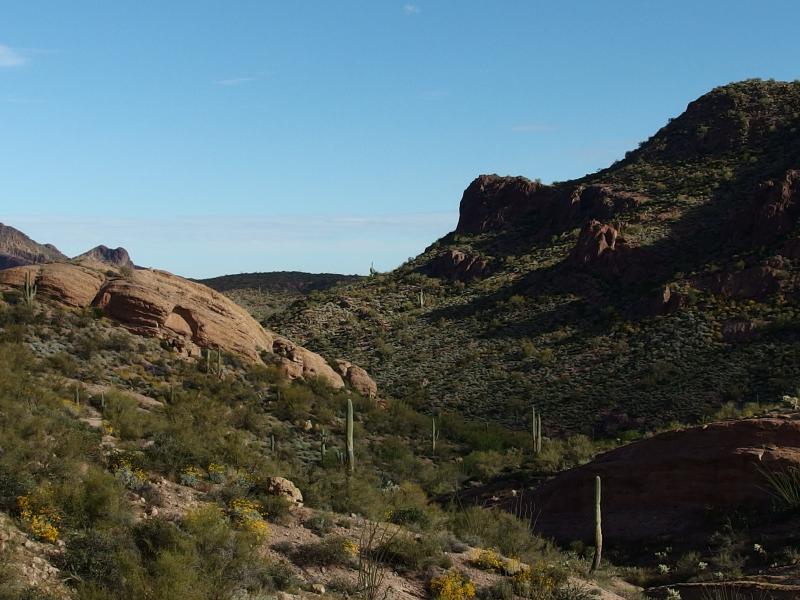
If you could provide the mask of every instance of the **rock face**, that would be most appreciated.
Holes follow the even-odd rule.
[[[647,200],[645,196],[628,192],[616,190],[610,185],[595,184],[588,186],[580,186],[576,188],[571,197],[571,205],[577,208],[578,216],[573,209],[571,217],[577,216],[585,220],[587,218],[605,221],[620,213],[634,209]]]
[[[344,359],[337,359],[336,361],[339,373],[357,392],[363,396],[373,399],[377,397],[378,388],[376,383],[364,369]]]
[[[318,355],[262,328],[246,311],[224,296],[204,286],[163,271],[144,269],[136,270],[127,278],[82,266],[64,263],[19,267],[0,271],[0,288],[20,288],[28,271],[36,279],[39,298],[43,297],[71,307],[97,307],[108,317],[134,333],[165,339],[177,349],[189,355],[198,355],[201,348],[218,348],[253,361],[260,361],[262,352],[290,378],[315,376],[322,377],[333,387],[340,388],[344,385],[342,378]]]
[[[487,259],[483,257],[451,249],[437,256],[420,270],[433,277],[466,282],[485,275],[489,266]]]
[[[661,537],[706,535],[704,524],[708,509],[734,510],[739,507],[770,504],[762,469],[773,471],[800,466],[800,416],[791,416],[720,422],[685,430],[663,433],[604,454],[589,464],[567,471],[537,488],[529,500],[540,514],[537,524],[537,532],[565,541],[593,539],[593,490],[595,474],[603,479],[603,535],[618,541],[652,540]]]
[[[625,240],[612,225],[604,224],[596,220],[592,220],[583,227],[569,260],[576,265],[615,273],[620,270],[622,260],[630,249]]]
[[[549,195],[551,188],[540,183],[523,177],[503,177],[496,175],[481,175],[472,182],[464,192],[460,204],[460,213],[456,233],[470,233],[474,234],[500,229],[529,211]]]
[[[48,244],[39,244],[17,229],[0,223],[0,269],[8,268],[25,265],[67,260],[66,256],[53,246]]]
[[[781,179],[769,181],[761,185],[754,196],[754,215],[752,219],[752,240],[754,245],[767,245],[793,230],[800,216],[800,170],[789,170]]]
[[[96,263],[100,263],[116,267],[122,267],[133,268],[134,266],[126,249],[121,247],[114,249],[109,248],[104,245],[100,245],[74,258],[75,262],[90,261]]]
[[[527,218],[535,219],[535,233],[541,236],[560,232],[582,224],[591,219],[608,220],[617,214],[634,209],[648,199],[643,195],[617,190],[610,185],[598,184],[556,188],[522,177],[502,177],[495,175],[481,175],[472,182],[464,192],[460,205],[460,214],[456,233],[473,234],[504,230]]]

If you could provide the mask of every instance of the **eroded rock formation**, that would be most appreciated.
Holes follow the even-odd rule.
[[[253,361],[260,361],[264,352],[269,361],[276,362],[284,373],[291,378],[316,376],[324,378],[330,385],[340,389],[344,384],[342,378],[322,357],[262,327],[242,308],[221,294],[209,288],[164,271],[139,269],[125,278],[112,271],[102,271],[66,262],[18,267],[0,271],[0,288],[21,288],[27,272],[36,280],[39,296],[70,307],[98,307],[104,315],[131,331],[140,335],[157,336],[168,341],[179,350],[189,355],[198,355],[200,348],[218,348]]]

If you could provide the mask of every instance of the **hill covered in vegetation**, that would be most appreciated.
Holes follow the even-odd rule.
[[[457,410],[468,416],[524,428],[532,402],[542,409],[545,432],[580,431],[598,436],[665,425],[673,420],[700,421],[724,405],[766,402],[796,390],[800,374],[799,311],[800,119],[800,83],[750,80],[717,88],[688,105],[687,110],[609,168],[573,181],[544,184],[521,177],[480,176],[463,192],[458,228],[394,271],[312,293],[268,320],[271,327],[287,332],[318,353],[347,355],[370,371],[382,388],[426,411]]]
[[[359,280],[360,276],[323,273],[308,273],[292,271],[270,272],[246,273],[221,276],[197,281],[227,296],[246,308],[258,319],[264,319],[282,310],[293,301],[313,291],[325,290],[335,285]]]

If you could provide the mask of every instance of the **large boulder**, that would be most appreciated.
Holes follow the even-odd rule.
[[[344,359],[337,359],[336,361],[339,373],[350,386],[363,396],[370,398],[376,398],[378,389],[376,382],[370,376],[366,370]]]
[[[660,434],[605,453],[588,464],[568,471],[537,487],[527,500],[539,515],[536,528],[539,533],[567,542],[580,539],[591,540],[594,532],[593,509],[595,475],[602,479],[603,530],[608,539],[619,541],[653,540],[660,537],[695,536],[702,538],[710,533],[706,528],[708,510],[733,511],[740,508],[767,507],[771,501],[763,470],[778,471],[800,467],[800,415],[778,417],[718,422],[703,426]]]
[[[265,480],[265,486],[267,493],[285,498],[291,505],[302,505],[303,501],[303,495],[293,482],[285,478],[277,476],[269,477]]]
[[[126,278],[109,269],[99,270],[67,263],[53,263],[12,268],[0,271],[0,288],[19,289],[23,284],[27,272],[36,280],[39,296],[72,307],[95,307],[101,309],[103,314],[134,333],[165,339],[179,350],[191,355],[198,355],[200,347],[220,349],[253,361],[261,361],[263,354],[279,365],[288,377],[321,377],[334,388],[345,386],[341,376],[320,356],[264,328],[245,310],[223,295],[207,287],[164,271],[145,269],[135,270]]]

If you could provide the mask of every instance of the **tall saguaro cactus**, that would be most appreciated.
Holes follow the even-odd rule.
[[[532,442],[532,447],[534,454],[539,454],[542,449],[542,423],[541,414],[537,414],[536,407],[532,406],[531,422]]]
[[[436,445],[441,433],[436,424],[436,418],[432,416],[432,437],[431,441],[432,445],[432,454],[435,455],[436,449]]]
[[[602,534],[601,511],[601,480],[600,476],[596,476],[595,481],[595,550],[590,573],[591,572],[595,572],[599,567],[601,562],[602,546]]]
[[[32,272],[28,271],[25,273],[25,277],[23,285],[23,298],[25,303],[28,307],[32,307],[34,302],[37,291],[37,285],[31,277],[31,273]]]
[[[346,438],[347,461],[348,465],[348,473],[353,474],[355,469],[354,454],[353,431],[354,428],[353,421],[353,407],[351,399],[348,397],[347,402]]]

